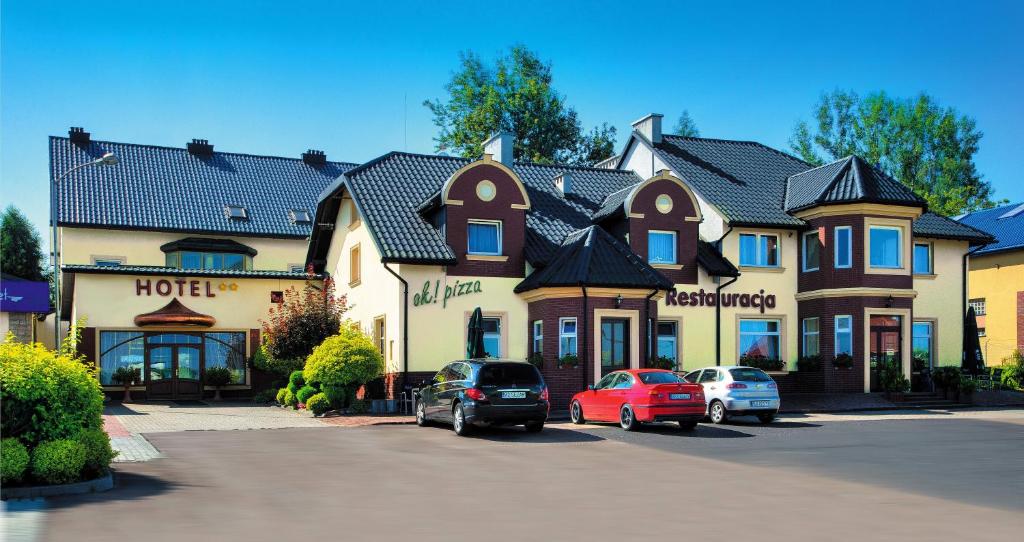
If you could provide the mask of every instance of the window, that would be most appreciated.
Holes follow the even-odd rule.
[[[131,331],[100,331],[100,359],[99,376],[101,385],[114,385],[112,377],[118,368],[125,367],[137,370],[140,380],[137,384],[142,384],[141,380],[144,376],[145,348],[143,340],[143,333]]]
[[[517,388],[538,385],[541,381],[540,373],[533,366],[520,363],[489,363],[479,369],[478,380],[479,386],[496,386]]]
[[[930,243],[915,243],[913,255],[913,274],[929,275],[933,273],[932,246]]]
[[[95,266],[102,267],[118,267],[123,264],[123,260],[118,258],[114,258],[94,257],[93,260]]]
[[[779,251],[778,238],[776,235],[764,234],[740,234],[740,266],[779,267]]]
[[[897,269],[903,267],[902,256],[902,229],[898,227],[884,226],[869,226],[870,266],[876,268],[890,268]]]
[[[820,266],[820,244],[818,230],[805,233],[802,238],[802,253],[803,265],[802,269],[804,272],[817,271]]]
[[[568,355],[577,355],[577,322],[576,318],[560,318],[559,323],[559,358]]]
[[[501,236],[501,222],[495,221],[477,221],[471,220],[468,224],[468,253],[478,255],[502,255]]]
[[[735,368],[728,371],[734,381],[743,382],[773,382],[772,378],[766,373],[760,369],[752,368]]]
[[[230,204],[225,206],[225,213],[228,218],[232,220],[246,220],[249,218],[248,215],[247,210],[244,206],[238,205],[234,205]]]
[[[382,356],[386,356],[386,320],[385,316],[379,316],[374,319],[373,338],[375,345]]]
[[[648,233],[648,262],[652,264],[676,264],[676,243],[677,233],[673,231],[666,231],[650,230]]]
[[[852,228],[849,226],[840,226],[835,228],[834,233],[834,268],[848,268],[852,267]]]
[[[290,209],[289,212],[289,218],[292,223],[299,224],[306,224],[311,223],[312,220],[310,214],[307,210],[301,209]]]
[[[984,316],[986,313],[986,302],[985,298],[975,298],[969,300],[969,307],[974,308],[976,316]]]
[[[630,389],[634,383],[634,379],[630,374],[626,373],[619,373],[617,378],[612,385],[612,389]]]
[[[289,271],[292,273],[305,273],[306,269],[304,265],[302,264],[290,264],[289,267]]]
[[[494,317],[485,317],[482,321],[482,325],[484,333],[484,349],[487,357],[494,358],[498,358],[502,356],[501,347],[501,323],[500,318]]]
[[[673,384],[687,382],[683,378],[673,373],[661,372],[642,372],[637,375],[643,383],[648,385],[659,384]]]
[[[820,352],[820,321],[818,317],[807,318],[802,321],[802,346],[803,356],[817,356]]]
[[[853,346],[852,316],[846,315],[837,315],[834,322],[835,330],[835,354],[853,354]]]
[[[978,335],[979,337],[983,337],[986,336],[986,328],[984,327],[979,327],[978,330]]]
[[[595,385],[595,389],[599,390],[609,388],[616,379],[617,379],[618,373],[612,373],[605,376]]]
[[[205,365],[207,369],[214,367],[225,367],[229,369],[232,375],[231,384],[246,384],[246,354],[245,350],[246,336],[245,332],[216,332],[204,334],[204,343]]]
[[[543,323],[540,319],[533,322],[533,354],[542,354],[543,350]]]
[[[350,267],[349,286],[357,286],[361,281],[361,261],[360,257],[361,251],[360,245],[356,244],[350,248]]]
[[[678,367],[678,333],[677,322],[673,321],[659,321],[657,324],[657,352],[659,357],[663,357],[669,359]]]
[[[698,382],[700,383],[711,382],[715,382],[720,380],[719,375],[717,370],[713,369],[705,369],[700,375]]]
[[[931,369],[933,357],[933,326],[932,322],[924,321],[918,321],[913,323],[912,336],[912,347],[914,370]]]
[[[173,267],[184,269],[229,270],[252,270],[252,257],[245,254],[233,253],[184,251],[167,253],[165,259],[167,267]]]
[[[781,339],[780,334],[781,322],[777,320],[748,319],[739,321],[739,356],[757,356],[772,360],[781,360]]]

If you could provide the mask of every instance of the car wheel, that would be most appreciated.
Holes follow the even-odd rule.
[[[775,418],[775,414],[759,414],[758,418],[762,424],[769,424],[773,422]]]
[[[416,422],[418,426],[423,427],[430,425],[426,417],[424,404],[421,400],[417,402],[416,417]]]
[[[573,401],[570,407],[570,416],[572,423],[579,425],[580,424],[584,424],[585,420],[583,415],[582,408],[579,401]]]
[[[696,429],[698,422],[694,421],[681,421],[678,422],[681,429],[685,431],[692,431]]]
[[[525,423],[525,428],[527,432],[535,433],[543,430],[544,425],[544,421],[530,421]]]
[[[453,426],[456,434],[460,436],[467,436],[471,431],[471,427],[465,420],[463,405],[460,403],[453,408]]]
[[[721,424],[726,422],[728,418],[728,413],[722,402],[717,400],[711,403],[709,410],[709,417],[712,423],[717,424]]]
[[[639,429],[640,423],[636,419],[635,414],[630,405],[624,405],[620,411],[620,426],[627,431],[634,431]]]

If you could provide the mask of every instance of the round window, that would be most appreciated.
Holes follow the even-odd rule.
[[[476,191],[479,198],[484,201],[489,201],[493,200],[496,194],[496,186],[491,180],[482,180],[477,184]]]
[[[670,196],[666,194],[661,194],[656,199],[656,207],[658,211],[664,214],[668,213],[672,210],[673,206],[673,202]]]

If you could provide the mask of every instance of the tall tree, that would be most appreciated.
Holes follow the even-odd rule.
[[[39,233],[24,215],[14,205],[9,205],[3,212],[0,230],[0,266],[3,273],[28,280],[43,281],[48,278],[44,268],[43,252]]]
[[[677,135],[688,137],[700,137],[700,132],[687,110],[683,110],[679,118],[678,119],[673,133]]]
[[[930,210],[946,216],[996,205],[991,186],[976,169],[974,158],[983,134],[977,128],[974,120],[951,107],[943,107],[932,97],[923,93],[913,98],[905,99],[892,98],[883,92],[875,92],[862,97],[851,91],[836,90],[822,95],[814,110],[812,126],[803,121],[798,123],[790,140],[790,148],[804,160],[817,165],[853,154],[857,154],[875,164],[888,174],[909,187],[928,202]]]
[[[475,52],[460,53],[460,68],[445,86],[447,100],[425,100],[424,104],[432,113],[440,134],[435,138],[437,150],[449,150],[466,157],[477,157],[483,153],[482,143],[491,135],[501,129],[512,133],[515,139],[513,155],[515,159],[543,163],[572,163],[590,165],[613,154],[615,130],[604,125],[584,135],[576,111],[565,103],[564,97],[553,88],[551,65],[540,60],[535,53],[522,46],[515,46],[496,60],[493,66],[487,66]]]

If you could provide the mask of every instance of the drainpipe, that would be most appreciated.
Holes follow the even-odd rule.
[[[648,367],[652,358],[651,351],[653,348],[653,338],[655,329],[652,329],[652,326],[656,328],[650,320],[650,310],[649,306],[652,298],[660,291],[657,288],[645,297],[644,312],[644,329],[646,330],[645,347],[645,356]]]
[[[716,335],[715,339],[716,355],[716,366],[721,366],[721,309],[722,305],[720,292],[726,287],[732,284],[738,280],[738,276],[723,284],[719,284],[716,288],[715,301],[716,301],[715,320]],[[728,229],[716,242],[721,253],[720,243],[734,230],[731,224]]]
[[[962,260],[962,300],[961,323],[963,330],[962,336],[966,331],[966,326],[965,322],[969,292],[968,291],[968,273],[969,257],[973,254],[982,249],[988,245],[982,245],[970,250],[963,255]],[[965,352],[963,352],[963,348],[961,348],[961,362],[963,364]]]
[[[578,354],[581,350],[589,353],[589,324],[588,295],[586,286],[581,284],[583,301],[583,349],[578,343]],[[591,355],[588,355],[580,361],[584,364],[582,373],[583,379],[583,390],[587,389],[588,382],[587,375],[587,368],[589,364]]]
[[[387,265],[382,259],[382,266],[399,281],[403,286],[403,311],[402,315],[403,325],[402,350],[403,372],[403,392],[408,383],[408,306],[409,295],[408,282]]]

